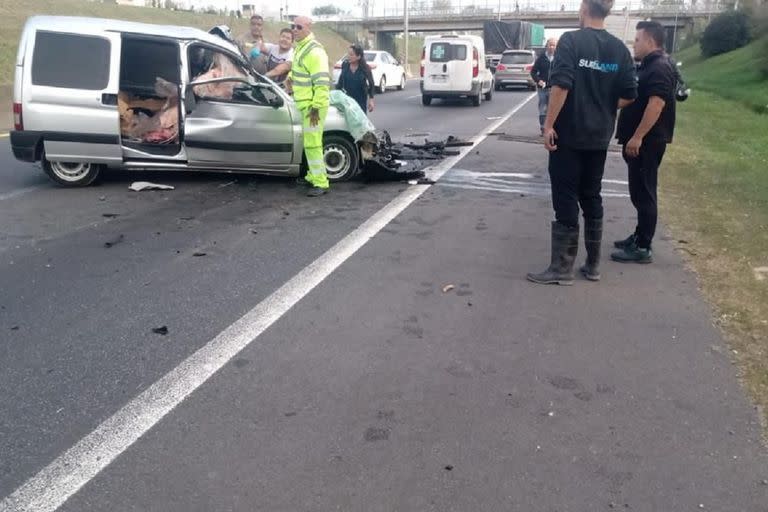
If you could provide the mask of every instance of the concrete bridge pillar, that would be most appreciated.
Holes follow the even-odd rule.
[[[395,34],[390,32],[377,32],[374,39],[375,41],[375,49],[381,51],[386,51],[394,55],[396,50],[395,39]]]

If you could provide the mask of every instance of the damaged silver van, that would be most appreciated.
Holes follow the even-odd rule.
[[[224,36],[191,28],[88,18],[41,16],[29,18],[23,30],[17,55],[14,88],[14,129],[10,134],[12,149],[17,160],[39,162],[50,178],[64,186],[85,186],[91,184],[105,167],[139,170],[189,170],[262,173],[277,175],[300,175],[303,163],[301,117],[292,99],[281,87],[256,73],[236,46]],[[341,113],[331,106],[325,124],[324,155],[330,181],[342,181],[357,174],[362,156]]]

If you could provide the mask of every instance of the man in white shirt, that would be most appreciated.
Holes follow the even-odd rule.
[[[268,43],[263,45],[263,50],[267,57],[267,69],[266,76],[278,83],[282,82],[286,79],[291,67],[293,56],[293,36],[292,32],[288,27],[281,30],[278,44],[272,44]]]

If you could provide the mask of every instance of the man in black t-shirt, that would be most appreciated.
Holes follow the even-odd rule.
[[[675,102],[676,72],[664,51],[665,29],[659,22],[644,21],[638,23],[635,44],[635,59],[641,61],[638,73],[638,100],[620,113],[617,131],[617,139],[624,149],[623,154],[628,167],[629,188],[631,200],[637,211],[637,224],[635,232],[626,239],[613,243],[619,250],[610,255],[613,260],[621,262],[652,263],[651,243],[654,235],[657,221],[657,182],[658,172],[667,144],[672,142],[675,120]]]
[[[631,103],[637,95],[634,65],[627,46],[605,30],[605,19],[613,4],[613,0],[583,0],[580,9],[581,30],[567,32],[560,38],[552,65],[551,78],[552,87],[544,130],[544,144],[549,153],[549,170],[555,219],[552,225],[552,243],[551,264],[543,273],[528,274],[527,278],[535,283],[569,285],[573,283],[573,265],[578,251],[579,229],[578,215],[580,206],[585,219],[585,243],[588,259],[581,270],[587,279],[597,281],[600,277],[598,268],[602,235],[603,215],[601,185],[608,146],[614,130],[617,110]]]

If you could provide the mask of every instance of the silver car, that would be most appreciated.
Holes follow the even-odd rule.
[[[218,29],[211,33],[191,28],[144,24],[102,19],[39,16],[30,18],[23,29],[16,61],[14,92],[14,129],[11,133],[11,145],[16,159],[32,162],[41,161],[44,171],[56,182],[65,186],[84,186],[92,183],[105,167],[141,170],[194,170],[299,175],[303,164],[301,117],[292,99],[280,86],[257,74],[237,46]],[[324,136],[325,161],[330,181],[350,179],[359,171],[361,154],[341,113],[333,107],[328,112]]]
[[[535,52],[530,50],[508,50],[503,53],[499,62],[496,67],[495,77],[496,91],[509,86],[524,86],[535,90],[536,85],[531,75],[531,71],[536,58]]]

